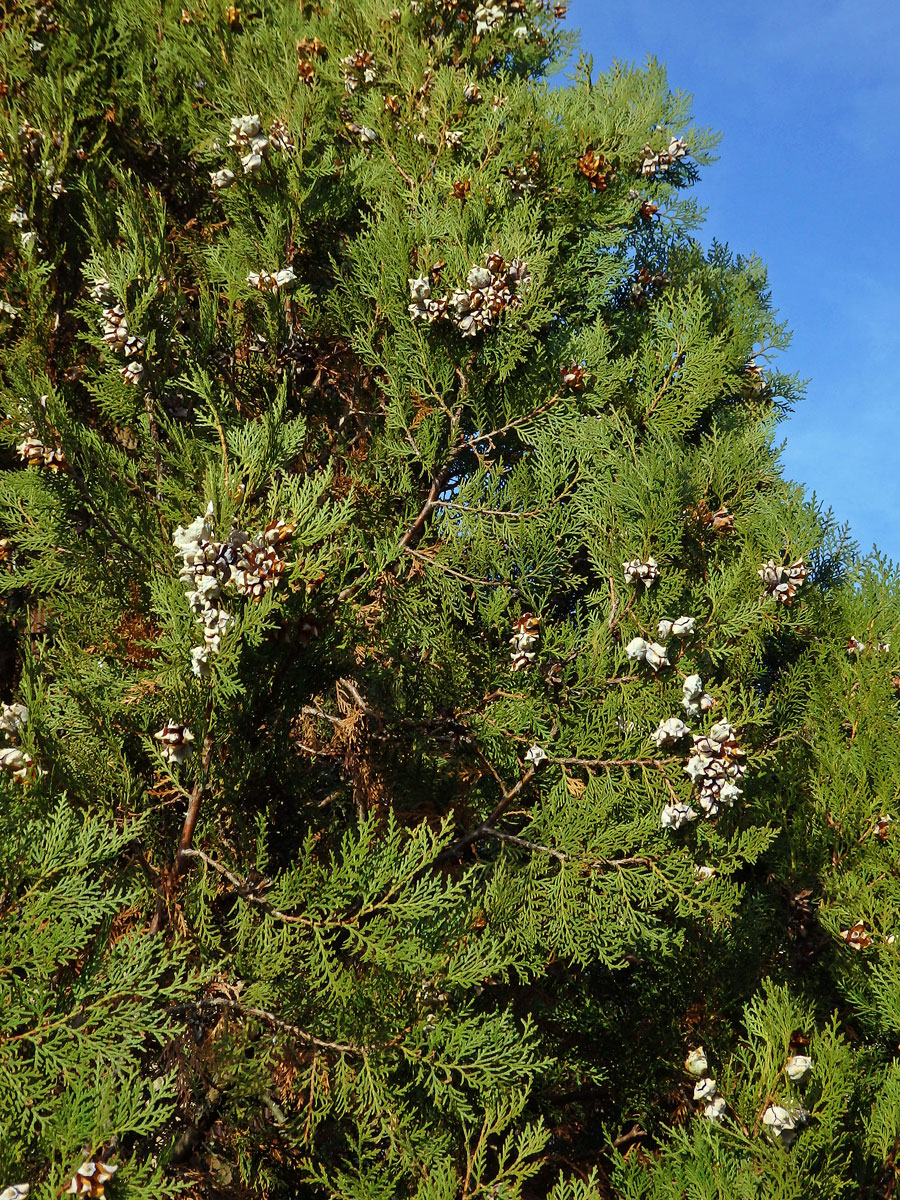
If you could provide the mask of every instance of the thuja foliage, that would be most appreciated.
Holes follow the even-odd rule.
[[[846,535],[782,475],[772,433],[801,389],[776,363],[787,342],[759,263],[701,243],[694,188],[716,145],[656,64],[598,72],[582,59],[565,87],[546,82],[573,48],[556,9],[538,0],[369,0],[87,4],[22,4],[0,24],[2,177],[0,510],[3,679],[0,766],[0,1181],[7,1197],[208,1195],[423,1200],[891,1196],[900,1134],[900,963],[896,834],[900,602],[890,566],[858,559]]]

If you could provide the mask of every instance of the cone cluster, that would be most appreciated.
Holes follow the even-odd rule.
[[[665,150],[655,152],[648,143],[643,147],[643,157],[640,167],[640,174],[645,177],[653,177],[659,172],[667,172],[673,165],[686,156],[689,152],[685,142],[679,138],[672,138]]]
[[[291,535],[294,527],[282,521],[272,522],[259,534],[251,538],[247,531],[234,527],[224,541],[215,540],[211,526],[212,506],[211,501],[205,516],[200,516],[186,528],[179,526],[173,535],[173,542],[183,561],[178,577],[189,586],[186,598],[204,632],[204,645],[192,650],[192,670],[196,676],[209,674],[209,655],[219,653],[222,636],[234,619],[221,605],[223,589],[231,588],[240,595],[257,600],[278,583],[286,564],[278,551]]]
[[[687,1072],[697,1080],[693,1092],[694,1101],[702,1104],[701,1112],[706,1119],[719,1123],[724,1117],[727,1102],[718,1092],[715,1078],[708,1074],[708,1059],[701,1045],[689,1053],[684,1065]]]
[[[739,783],[746,771],[745,753],[737,742],[733,728],[727,721],[719,721],[712,726],[708,734],[695,736],[692,752],[684,771],[699,789],[698,801],[708,819],[716,817],[723,808],[731,807],[740,795]]]
[[[231,118],[227,145],[239,154],[241,167],[244,175],[252,175],[259,172],[264,161],[272,150],[286,152],[294,149],[294,140],[284,120],[274,119],[267,134],[263,133],[260,114],[254,113]],[[236,172],[227,167],[210,172],[211,185],[215,191],[228,188],[236,182]],[[214,145],[219,148],[218,139]]]
[[[274,273],[266,271],[248,274],[247,281],[250,286],[265,292],[273,292],[289,287],[295,283],[296,277],[292,266],[288,265]]]
[[[485,256],[484,266],[474,265],[469,272],[465,289],[453,291],[447,299],[432,296],[432,285],[428,275],[409,280],[412,301],[407,308],[413,321],[432,323],[440,319],[450,319],[464,338],[471,338],[490,326],[506,309],[518,307],[521,303],[520,293],[531,280],[527,265],[519,259],[505,260],[499,253],[493,252]]]
[[[525,11],[526,7],[525,0],[488,0],[488,2],[479,4],[475,11],[476,35],[491,32],[499,28],[508,20]]]
[[[587,180],[593,191],[603,191],[607,190],[611,168],[605,157],[590,148],[576,160],[577,169]]]
[[[763,1113],[762,1122],[767,1131],[772,1138],[786,1148],[792,1145],[796,1139],[802,1126],[808,1118],[809,1113],[801,1106],[793,1106],[789,1109],[777,1104],[770,1104]]]
[[[341,80],[347,93],[352,94],[361,87],[375,82],[377,74],[373,53],[360,48],[340,60],[341,72]]]
[[[118,370],[126,383],[136,385],[142,381],[146,372],[145,364],[140,360],[146,349],[146,339],[130,333],[125,309],[113,292],[107,276],[100,276],[94,280],[89,293],[94,302],[102,305],[102,335],[104,343],[112,350],[128,359],[132,360]]]
[[[682,690],[682,705],[689,716],[697,716],[712,709],[715,705],[715,699],[704,691],[702,679],[699,674],[693,674],[684,679]]]
[[[625,648],[627,657],[632,661],[645,662],[654,672],[671,665],[666,647],[658,642],[647,642],[643,637],[635,637]]]
[[[55,472],[65,470],[68,464],[63,451],[59,447],[46,445],[39,436],[35,427],[30,426],[24,439],[16,447],[19,458],[28,465],[46,467]]]

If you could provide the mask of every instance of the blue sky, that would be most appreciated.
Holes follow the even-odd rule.
[[[667,64],[670,86],[694,94],[694,119],[723,132],[718,162],[706,171],[695,195],[708,210],[704,241],[716,237],[743,253],[756,252],[768,266],[774,303],[795,333],[790,350],[779,357],[779,367],[810,380],[806,398],[782,429],[786,474],[806,484],[852,531],[864,552],[874,543],[896,561],[900,560],[900,250],[900,0],[751,0],[750,4],[727,0],[570,0],[568,24],[581,30],[583,49],[594,56],[595,70],[605,69],[614,58],[641,65],[651,53]]]

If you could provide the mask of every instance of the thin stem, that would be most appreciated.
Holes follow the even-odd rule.
[[[564,853],[551,847],[544,846],[519,836],[484,827],[482,831],[483,836],[490,837],[525,849],[550,855],[562,863],[568,862],[568,856]]]
[[[184,858],[198,858],[218,874],[229,882],[239,896],[249,903],[257,905],[274,918],[289,924],[300,924],[306,927],[313,927],[316,923],[308,918],[283,912],[275,908],[266,900],[255,893],[251,885],[233,874],[221,864],[202,851],[190,847],[181,852]]]
[[[327,1041],[316,1037],[300,1027],[289,1022],[266,1010],[244,1005],[239,1002],[223,998],[197,1000],[192,1003],[169,1006],[166,1011],[171,1013],[186,1012],[205,1007],[225,1009],[240,1015],[252,1017],[262,1020],[273,1027],[294,1037],[306,1044],[320,1050],[343,1054],[350,1054],[364,1056],[370,1048],[335,1042]]]
[[[476,828],[455,841],[442,852],[440,858],[452,857],[481,836],[489,836],[495,822],[522,792],[534,777],[538,768],[534,763],[511,788],[506,788],[496,775],[501,787],[502,795],[500,800],[485,820]],[[552,740],[558,731],[558,725],[555,721],[547,739]]]
[[[171,894],[179,879],[186,869],[186,861],[199,815],[202,797],[208,773],[214,743],[211,735],[208,731],[204,739],[201,763],[201,772],[191,792],[173,866],[161,875],[157,903],[157,909],[149,928],[148,933],[154,934],[159,932],[165,920],[167,893]],[[206,705],[205,720],[208,729],[212,714],[212,697]]]
[[[441,562],[432,556],[407,546],[403,548],[405,552],[424,562],[441,570],[450,575],[476,587],[497,587],[512,586],[510,580],[492,580],[471,576],[457,570]]]

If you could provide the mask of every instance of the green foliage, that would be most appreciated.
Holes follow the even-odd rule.
[[[7,1082],[0,1111],[4,1171],[20,1173],[31,1164],[45,1164],[44,1193],[50,1195],[71,1176],[71,1165],[80,1153],[114,1141],[148,1137],[165,1127],[176,1107],[176,1079],[160,1054],[172,1030],[168,1009],[193,993],[200,978],[186,967],[186,945],[146,938],[137,927],[139,891],[123,882],[122,864],[141,833],[139,823],[114,828],[104,819],[80,817],[62,800],[43,817],[23,824],[5,817],[0,842],[0,914],[0,1063]],[[146,1197],[170,1191],[159,1172],[144,1172],[129,1183],[129,1195]]]
[[[702,212],[691,192],[717,146],[656,62],[599,73],[582,57],[567,87],[546,83],[574,43],[540,0],[360,0],[332,5],[266,0],[254,8],[113,0],[104,5],[23,5],[0,25],[6,107],[0,114],[0,537],[0,727],[0,1188],[21,1180],[50,1200],[87,1158],[115,1162],[109,1197],[177,1194],[415,1200],[889,1196],[896,1185],[900,960],[896,850],[900,595],[892,566],[858,558],[849,536],[782,475],[773,434],[803,388],[774,361],[789,343],[759,262],[698,241]],[[651,737],[674,716],[700,741],[720,727],[714,757],[738,792],[701,815],[689,736]],[[682,1063],[702,1041],[725,1109],[710,1120]],[[765,1132],[770,1105],[807,1111],[790,1146]],[[759,572],[801,562],[783,604]],[[814,1061],[808,1081],[790,1082],[784,1067],[800,1046]],[[537,617],[537,639],[509,648],[527,613]],[[661,638],[667,660],[654,664],[633,648]],[[704,700],[685,710],[685,681],[697,675]],[[646,588],[623,567],[654,560]],[[694,618],[684,636],[658,633],[677,617]],[[667,827],[689,804],[697,820]]]

